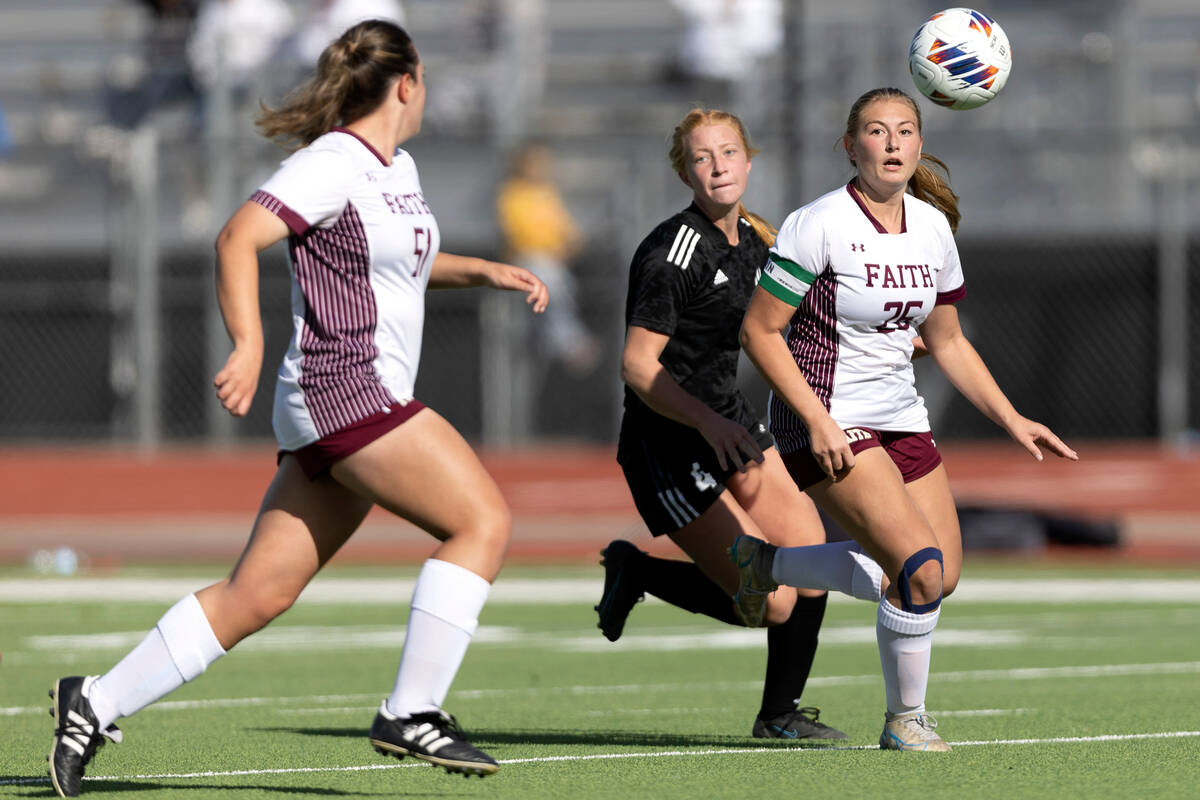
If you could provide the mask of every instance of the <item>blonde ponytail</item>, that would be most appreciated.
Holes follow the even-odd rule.
[[[743,204],[739,203],[738,210],[739,215],[748,221],[760,239],[769,247],[773,246],[778,232],[777,229],[764,219],[758,215],[748,211]]]

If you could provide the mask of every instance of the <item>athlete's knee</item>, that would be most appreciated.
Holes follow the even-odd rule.
[[[943,555],[940,549],[933,547],[927,547],[913,554],[904,562],[895,581],[902,610],[920,614],[932,612],[939,607],[943,596]]]
[[[770,627],[782,624],[790,618],[795,606],[796,598],[796,591],[784,592],[791,587],[781,587],[778,591],[774,592],[768,599],[762,623],[762,627]]]
[[[959,582],[961,571],[947,566],[943,569],[942,586],[942,595],[943,599],[951,595],[956,588]]]
[[[511,536],[512,522],[511,512],[505,503],[492,503],[475,510],[470,516],[470,522],[460,530],[453,533],[454,538],[463,537],[470,539],[474,546],[489,551],[504,551],[507,547]]]
[[[261,581],[249,586],[235,580],[226,586],[221,605],[221,614],[227,618],[237,620],[235,626],[243,636],[252,634],[264,627],[291,607],[299,596],[300,588],[289,582]]]

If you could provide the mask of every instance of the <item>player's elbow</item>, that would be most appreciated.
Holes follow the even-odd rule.
[[[657,370],[661,366],[657,360],[649,364],[644,357],[626,350],[623,354],[621,365],[621,378],[624,383],[637,392],[644,393],[648,391],[654,380]]]
[[[754,351],[760,339],[761,332],[748,317],[744,320],[739,332],[739,342],[741,347],[748,355]]]
[[[636,360],[630,358],[627,353],[623,355],[620,371],[622,381],[627,385],[635,388],[640,372]]]
[[[744,349],[751,345],[752,337],[748,331],[744,322],[739,331],[739,340],[740,346]]]
[[[214,241],[214,249],[219,255],[223,252],[227,252],[235,241],[236,237],[236,229],[231,220],[224,225],[218,233]]]

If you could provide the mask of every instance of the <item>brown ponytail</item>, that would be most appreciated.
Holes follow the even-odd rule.
[[[934,206],[944,214],[952,231],[956,232],[961,219],[961,213],[958,209],[958,196],[952,191],[949,181],[949,170],[946,164],[935,156],[923,152],[915,173],[908,183],[908,190],[913,196]],[[898,100],[906,103],[913,109],[919,133],[922,127],[922,116],[916,101],[908,94],[898,88],[884,87],[866,92],[855,101],[849,112],[844,138],[854,138],[861,123],[861,115],[868,104],[876,100]]]
[[[956,232],[961,218],[957,203],[958,197],[952,190],[949,183],[949,170],[946,164],[931,154],[923,153],[919,164],[908,185],[908,189],[916,198],[929,203],[940,210],[946,217],[952,232]]]
[[[678,175],[686,172],[685,160],[686,156],[684,140],[689,133],[697,128],[707,125],[727,125],[737,132],[749,158],[754,158],[760,151],[752,145],[746,128],[738,117],[722,110],[693,108],[674,129],[668,156],[671,167]],[[773,245],[778,231],[763,218],[748,211],[739,201],[738,210],[739,216],[747,220],[761,240],[769,246]]]
[[[319,58],[315,75],[310,80],[291,91],[277,109],[262,105],[256,123],[261,134],[291,149],[307,145],[340,124],[349,124],[373,111],[382,101],[393,81],[404,73],[418,79],[419,58],[412,40],[404,30],[392,23],[380,20],[368,20],[350,27],[336,40],[326,47]]]

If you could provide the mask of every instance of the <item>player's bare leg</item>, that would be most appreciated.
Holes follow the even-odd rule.
[[[950,749],[934,731],[937,723],[926,713],[925,706],[933,632],[940,612],[943,555],[938,540],[920,507],[906,489],[896,466],[883,448],[872,448],[858,453],[854,467],[839,482],[824,481],[810,489],[810,494],[854,537],[893,580],[878,608],[876,631],[887,698],[887,711],[879,745],[885,749],[936,751]]]
[[[427,407],[400,426],[333,467],[334,478],[372,501],[428,531],[442,543],[422,568],[414,592],[404,648],[393,690],[383,702],[370,729],[370,741],[379,752],[402,758],[410,755],[459,774],[483,776],[497,771],[496,761],[469,742],[456,720],[441,708],[467,649],[492,582],[501,568],[511,529],[510,515],[499,489],[462,436],[437,413]]]
[[[727,556],[728,549],[740,535],[744,535],[765,541],[767,537],[746,510],[742,508],[730,491],[726,491],[703,513],[687,525],[671,534],[670,538],[700,567],[709,578],[733,598],[739,587],[739,573]],[[793,587],[781,587],[778,591],[756,597],[758,615],[753,620],[753,626],[779,624],[790,616],[797,594]]]
[[[934,470],[918,479],[906,484],[906,489],[921,510],[933,531],[944,557],[943,578],[943,596],[949,596],[955,589],[960,579],[963,560],[961,531],[957,512],[949,485],[947,471],[944,464],[939,464]]]

